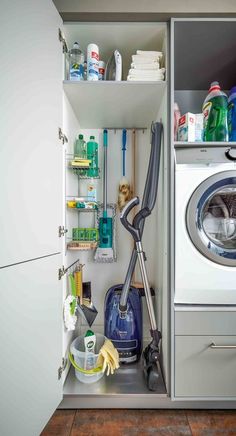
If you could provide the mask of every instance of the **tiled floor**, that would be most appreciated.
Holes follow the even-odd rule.
[[[236,411],[216,411],[188,410],[125,410],[120,409],[116,410],[57,410],[41,434],[41,436],[127,436],[138,435],[142,436],[159,435],[167,436],[172,435],[176,436],[181,435],[193,436],[236,435]]]

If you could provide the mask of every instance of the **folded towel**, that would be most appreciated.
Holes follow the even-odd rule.
[[[128,73],[128,74],[139,75],[157,75],[164,74],[165,70],[163,67],[162,69],[154,70],[135,69],[130,69]]]
[[[159,56],[152,57],[137,55],[132,55],[132,62],[137,63],[152,63],[159,62],[160,58]]]
[[[158,72],[151,74],[141,72],[136,74],[131,71],[129,71],[128,74],[129,77],[138,78],[136,79],[142,80],[146,78],[149,78],[151,80],[163,80],[164,76],[164,73],[162,72]]]
[[[163,54],[162,52],[158,51],[151,51],[141,50],[137,50],[136,53],[138,55],[142,55],[146,56],[145,55],[149,56],[153,55],[162,56]]]
[[[164,81],[164,75],[163,77],[158,79],[159,78],[154,78],[156,79],[148,77],[143,78],[145,77],[139,78],[141,77],[128,76],[127,79],[127,81],[141,81],[139,82],[146,81]]]
[[[141,70],[159,70],[160,68],[160,64],[157,62],[154,62],[150,63],[131,63],[131,68]]]

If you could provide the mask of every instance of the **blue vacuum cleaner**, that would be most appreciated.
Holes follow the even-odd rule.
[[[131,210],[140,203],[138,197],[133,198],[125,207],[120,216],[121,222],[130,233],[134,240],[134,247],[126,275],[125,281],[123,285],[114,286],[108,290],[105,301],[105,336],[112,340],[118,350],[122,363],[129,363],[137,361],[140,357],[142,346],[142,306],[141,297],[138,290],[131,286],[131,280],[138,258],[146,298],[151,327],[150,331],[152,339],[151,343],[146,347],[143,353],[143,361],[144,373],[148,388],[153,391],[158,390],[159,374],[159,367],[160,353],[159,346],[161,335],[157,327],[151,294],[145,264],[146,257],[142,247],[142,237],[145,220],[151,213],[155,205],[157,195],[159,172],[161,144],[162,133],[163,127],[161,123],[153,123],[151,129],[152,138],[151,141],[151,149],[147,174],[143,197],[141,208],[135,216],[131,224],[128,220],[128,216]]]
[[[141,296],[137,288],[130,286],[130,288],[127,303],[127,308],[125,317],[120,317],[119,308],[121,294],[123,285],[115,285],[108,290],[105,300],[105,336],[111,339],[119,354],[119,359],[121,363],[130,363],[138,361],[141,355],[142,349],[142,305]]]

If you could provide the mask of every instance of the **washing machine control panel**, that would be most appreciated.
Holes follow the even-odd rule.
[[[215,147],[211,145],[202,146],[195,144],[197,145],[193,147],[185,146],[176,149],[176,165],[190,164],[209,165],[214,164],[212,165],[219,164],[229,164],[233,169],[236,164],[236,148],[231,146],[225,147],[227,146],[223,146],[216,145]]]

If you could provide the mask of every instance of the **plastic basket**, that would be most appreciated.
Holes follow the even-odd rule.
[[[70,360],[75,369],[75,375],[77,379],[83,383],[93,383],[101,379],[104,373],[102,371],[102,367],[98,367],[96,363],[98,358],[99,352],[105,341],[105,336],[100,334],[96,334],[96,341],[94,359],[94,368],[90,370],[84,370],[85,358],[84,336],[79,336],[71,343],[69,357]]]

